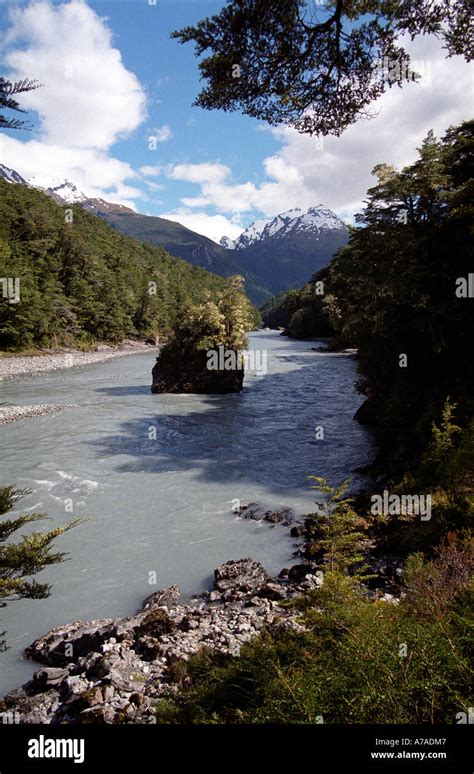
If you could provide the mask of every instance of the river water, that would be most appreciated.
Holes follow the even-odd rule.
[[[176,583],[185,597],[211,586],[213,569],[225,561],[252,555],[273,573],[294,562],[295,543],[286,527],[242,520],[232,513],[233,500],[260,503],[269,508],[288,505],[299,515],[311,512],[314,494],[308,490],[307,474],[325,475],[334,484],[351,475],[357,484],[354,468],[368,462],[373,454],[370,436],[353,418],[362,398],[355,392],[356,364],[353,356],[313,353],[310,343],[291,341],[273,331],[252,333],[249,347],[268,352],[267,375],[247,374],[243,393],[228,396],[152,395],[150,389],[154,353],[138,354],[80,368],[13,380],[0,384],[0,402],[25,404],[44,403],[76,404],[74,408],[63,413],[30,419],[0,427],[1,449],[0,481],[33,490],[18,506],[18,512],[45,511],[50,518],[48,528],[81,516],[89,519],[57,540],[57,549],[68,552],[69,560],[44,571],[36,577],[53,585],[49,599],[16,601],[0,612],[0,631],[5,628],[9,650],[0,654],[0,695],[28,679],[37,666],[20,658],[25,646],[54,626],[71,621],[132,614],[147,594]],[[316,426],[323,427],[324,438],[316,439]]]

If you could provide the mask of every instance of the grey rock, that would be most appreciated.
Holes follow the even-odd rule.
[[[48,668],[39,670],[34,673],[32,683],[36,689],[55,687],[62,683],[69,675],[68,669],[50,667]]]
[[[291,567],[288,571],[288,579],[294,582],[298,583],[306,579],[306,575],[314,573],[314,567],[309,564],[298,564]]]
[[[292,520],[294,512],[291,508],[284,507],[280,509],[275,511],[269,511],[265,512],[264,519],[269,522],[274,524],[279,523],[284,523],[288,526]]]
[[[267,599],[275,600],[282,599],[286,597],[286,591],[281,585],[277,583],[273,583],[269,582],[262,587],[258,593],[259,597],[264,597]]]
[[[214,585],[216,589],[222,592],[231,591],[236,592],[240,590],[253,593],[261,587],[270,577],[262,565],[251,558],[236,560],[232,560],[220,566],[214,571],[215,579]]]
[[[137,612],[139,613],[148,612],[158,607],[174,608],[179,604],[180,594],[180,589],[175,585],[174,585],[166,589],[157,591],[153,593],[146,598]]]

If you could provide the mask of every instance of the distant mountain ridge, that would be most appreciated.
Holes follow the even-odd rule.
[[[175,222],[159,217],[142,215],[123,205],[112,203],[99,198],[89,198],[70,181],[53,180],[47,176],[35,177],[27,181],[8,167],[0,165],[0,176],[8,181],[41,189],[58,203],[77,203],[124,234],[165,249],[169,253],[224,277],[239,273],[245,277],[247,294],[256,305],[262,305],[275,295],[291,288],[299,288],[307,282],[315,272],[327,265],[335,252],[348,241],[348,227],[336,214],[322,204],[304,210],[299,208],[291,209],[270,220],[257,220],[235,240],[225,237],[218,243]]]
[[[268,239],[281,239],[297,233],[314,233],[318,235],[323,230],[332,230],[347,229],[346,224],[333,212],[322,204],[320,204],[305,211],[300,208],[295,208],[278,215],[271,221],[260,220],[255,222],[235,240],[231,240],[227,237],[223,237],[220,244],[228,249],[242,250]]]

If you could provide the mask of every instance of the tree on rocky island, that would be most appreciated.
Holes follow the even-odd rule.
[[[62,552],[51,553],[54,540],[61,535],[81,522],[81,520],[76,520],[64,526],[55,528],[46,532],[37,531],[23,536],[19,543],[5,542],[17,531],[30,523],[48,518],[44,513],[32,513],[12,519],[0,521],[0,608],[6,606],[8,602],[24,598],[42,599],[49,596],[51,586],[46,583],[39,583],[31,577],[50,565],[64,561],[66,554]],[[0,517],[13,509],[17,501],[25,495],[30,493],[29,490],[19,490],[11,486],[2,486],[0,490]],[[5,648],[5,642],[0,640],[0,651]]]
[[[243,291],[243,278],[238,274],[229,279],[227,288],[211,300],[183,309],[175,326],[173,335],[161,351],[153,370],[152,393],[183,393],[218,394],[242,391],[244,372],[242,352],[247,346],[247,334],[254,326],[255,320],[252,307]]]
[[[397,44],[397,39],[407,34],[412,39],[428,33],[441,39],[448,56],[462,55],[469,61],[472,57],[472,49],[470,0],[339,0],[312,3],[305,0],[232,0],[217,14],[171,34],[182,43],[194,41],[197,56],[210,52],[199,64],[202,79],[208,82],[194,104],[207,109],[240,110],[245,114],[264,120],[272,125],[287,124],[306,134],[340,135],[350,124],[363,117],[371,117],[370,106],[387,88],[417,80],[422,74],[411,68],[409,54]]]

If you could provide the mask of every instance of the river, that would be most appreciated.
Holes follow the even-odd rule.
[[[227,560],[251,555],[273,573],[294,562],[295,543],[286,527],[242,520],[232,513],[232,501],[257,502],[269,508],[290,505],[299,516],[311,511],[314,494],[308,490],[307,474],[324,475],[334,484],[349,476],[358,481],[352,470],[372,459],[372,443],[369,434],[352,418],[362,400],[355,390],[356,364],[354,357],[310,351],[319,343],[297,342],[282,337],[276,332],[259,331],[250,335],[250,348],[268,352],[268,374],[247,376],[243,393],[225,396],[151,395],[150,388],[153,353],[138,354],[80,368],[12,380],[0,385],[0,403],[73,403],[76,407],[61,414],[39,417],[0,427],[1,447],[1,481],[33,490],[18,506],[18,512],[45,511],[49,516],[48,528],[82,516],[88,520],[57,540],[57,548],[70,554],[68,561],[44,570],[37,578],[52,584],[51,596],[44,600],[20,600],[0,611],[0,630],[5,629],[9,650],[0,654],[0,695],[27,680],[38,666],[20,658],[25,646],[54,626],[72,621],[131,614],[152,591],[177,583],[185,597],[211,586],[213,569]],[[324,438],[316,439],[316,426],[323,427]]]

